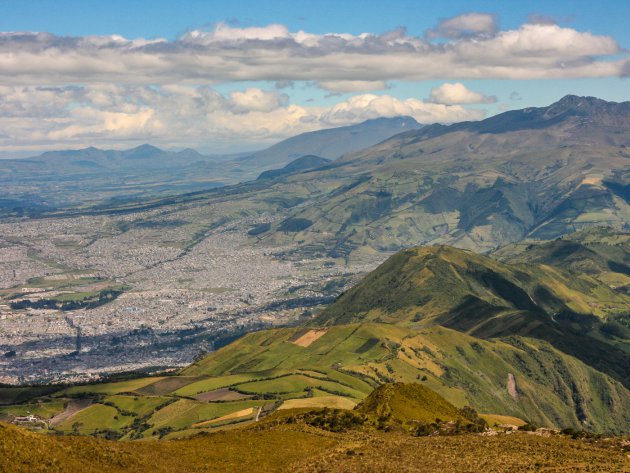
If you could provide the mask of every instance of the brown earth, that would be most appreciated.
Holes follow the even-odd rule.
[[[214,390],[201,393],[193,397],[196,399],[203,402],[224,401],[232,401],[237,400],[250,399],[252,396],[239,393],[228,388],[223,388]]]
[[[309,330],[291,343],[303,347],[308,347],[314,342],[325,334],[328,330]]]
[[[92,400],[88,399],[83,399],[79,400],[75,400],[68,402],[63,412],[56,415],[50,419],[49,424],[52,428],[64,422],[71,418],[79,412],[87,408],[92,404]]]

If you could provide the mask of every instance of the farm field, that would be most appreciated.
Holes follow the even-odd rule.
[[[307,406],[277,411],[253,426],[232,424],[222,431],[213,433],[204,428],[208,421],[201,423],[196,431],[200,435],[181,439],[176,432],[168,432],[155,442],[113,442],[87,437],[49,436],[39,435],[17,427],[0,423],[0,465],[8,471],[22,473],[37,471],[73,473],[82,472],[252,471],[269,472],[275,471],[300,472],[314,471],[349,472],[370,471],[435,472],[486,471],[490,472],[523,471],[595,472],[630,471],[627,448],[621,439],[573,439],[559,433],[550,434],[546,431],[504,433],[495,430],[492,436],[476,433],[485,427],[473,411],[459,410],[436,393],[420,384],[385,384],[373,391],[358,409],[318,409]],[[255,412],[253,406],[216,418],[216,422],[232,422]],[[437,430],[435,435],[427,436],[416,419],[437,419],[430,429],[464,428],[464,431]],[[184,413],[191,407],[182,400],[170,406],[173,411]]]

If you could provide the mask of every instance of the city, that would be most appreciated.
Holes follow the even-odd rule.
[[[74,382],[99,379],[102,375],[137,370],[162,370],[186,365],[201,353],[211,350],[221,338],[258,328],[296,323],[311,315],[311,311],[328,302],[369,269],[369,265],[347,266],[330,258],[298,259],[285,257],[294,247],[253,244],[247,232],[252,226],[268,220],[269,216],[235,219],[208,231],[191,246],[191,234],[207,216],[220,221],[221,210],[218,206],[210,213],[207,207],[178,209],[160,210],[121,217],[106,216],[15,221],[0,224],[0,285],[3,298],[0,304],[0,373],[0,383],[14,384]],[[47,300],[85,294],[112,287],[125,288],[118,297],[98,307],[74,310],[27,307],[17,310],[11,307],[21,301]],[[121,229],[138,221],[151,220],[151,225]],[[188,221],[196,221],[195,225],[184,225]]]

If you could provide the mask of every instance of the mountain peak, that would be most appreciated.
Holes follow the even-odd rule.
[[[399,124],[402,126],[416,126],[421,125],[413,117],[406,115],[398,115],[400,116],[386,117],[380,117],[366,120],[358,125],[364,124],[373,123],[388,123]]]
[[[145,143],[129,150],[130,152],[141,151],[161,152],[162,150],[154,146],[147,143]]]
[[[620,105],[615,102],[609,102],[595,97],[587,96],[566,95],[558,101],[545,108],[547,109],[545,116],[548,117],[568,112],[572,112],[580,114],[589,113],[597,111],[609,111],[617,105]]]
[[[158,154],[164,153],[164,151],[152,145],[148,144],[143,144],[141,145],[123,152],[126,158],[131,159],[139,159],[154,158]]]

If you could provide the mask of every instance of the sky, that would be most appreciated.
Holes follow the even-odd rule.
[[[178,1],[0,0],[0,157],[31,155],[45,150],[89,147],[127,148],[143,143],[174,149],[191,147],[206,153],[229,153],[260,148],[302,132],[347,125],[382,116],[410,115],[423,124],[478,120],[510,109],[549,105],[567,94],[590,95],[613,101],[630,101],[630,1],[440,1],[373,0],[353,1]]]

